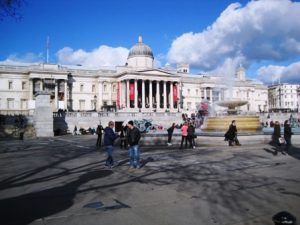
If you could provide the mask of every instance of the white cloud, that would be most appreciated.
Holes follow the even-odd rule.
[[[258,62],[262,60],[281,61],[296,57],[300,52],[300,3],[287,0],[261,0],[259,1],[252,1],[243,7],[238,3],[234,3],[228,6],[214,23],[205,30],[199,33],[186,33],[182,35],[174,40],[168,53],[168,59],[170,63],[189,63],[192,67],[208,71],[212,70],[216,71],[222,68],[230,68],[239,63],[238,60],[242,60],[243,65],[248,65],[254,62]],[[230,71],[224,72],[229,74]],[[229,65],[231,61],[232,66]]]
[[[280,81],[280,82],[293,83],[300,83],[300,61],[291,64],[287,66],[280,66],[272,65],[264,66],[258,69],[257,73],[260,79],[266,83],[271,83],[275,82],[276,83]]]
[[[32,53],[27,53],[23,55],[16,54],[12,54],[8,56],[8,58],[3,61],[0,61],[0,63],[4,64],[8,64],[13,65],[11,64],[16,64],[20,65],[21,64],[25,64],[40,63],[44,61],[43,59],[43,55],[42,53],[38,54]]]
[[[58,64],[73,65],[77,65],[79,64],[85,67],[89,68],[112,67],[119,65],[125,65],[127,58],[129,50],[125,48],[121,47],[115,48],[103,45],[95,49],[90,52],[80,49],[78,50],[74,50],[69,47],[65,47],[61,49],[57,52],[58,60]]]

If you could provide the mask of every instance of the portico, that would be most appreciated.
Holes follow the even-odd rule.
[[[118,98],[120,103],[118,106],[119,109],[125,111],[148,111],[152,112],[157,111],[157,112],[174,111],[178,111],[178,105],[180,95],[179,90],[179,81],[175,81],[170,79],[161,80],[147,79],[140,78],[142,79],[126,79],[119,81],[121,90],[118,93]],[[126,88],[123,92],[122,88]]]

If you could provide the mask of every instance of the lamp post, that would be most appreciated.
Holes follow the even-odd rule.
[[[94,95],[94,111],[96,111],[96,107],[97,99],[97,95]]]

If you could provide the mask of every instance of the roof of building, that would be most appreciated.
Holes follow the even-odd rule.
[[[142,42],[142,38],[143,37],[139,36],[138,41],[138,43],[137,43],[130,49],[128,57],[129,58],[137,56],[141,56],[150,57],[154,60],[153,53],[150,47]]]

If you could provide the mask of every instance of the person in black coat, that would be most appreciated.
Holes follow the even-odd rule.
[[[288,152],[290,145],[291,147],[291,137],[293,134],[293,132],[292,132],[289,120],[286,120],[284,123],[284,136],[286,143],[286,149]]]
[[[169,146],[172,145],[171,140],[172,140],[172,136],[174,131],[175,125],[175,123],[173,123],[172,126],[167,129],[168,135],[168,141],[167,145]]]
[[[241,145],[238,140],[237,135],[237,130],[235,120],[233,120],[230,126],[229,127],[229,128],[225,135],[225,139],[227,139],[229,143],[229,146],[233,146],[233,142],[234,143],[237,145]]]
[[[129,121],[127,125],[128,126],[127,141],[128,139],[129,148],[130,168],[140,168],[140,152],[139,141],[141,137],[141,134],[138,128],[134,126],[134,125],[133,121]]]
[[[102,138],[103,128],[101,125],[102,124],[98,125],[97,130],[96,128],[97,140],[96,146],[98,147],[101,147],[102,142]]]
[[[106,166],[110,167],[110,168],[114,166],[113,153],[113,146],[115,139],[119,137],[120,136],[113,131],[114,123],[115,122],[111,121],[107,124],[109,125],[104,129],[104,143],[105,149],[107,153]]]
[[[195,128],[193,124],[191,123],[189,123],[188,130],[187,129],[188,135],[189,144],[190,146],[188,147],[193,148],[195,149],[195,139],[194,141],[195,137]]]
[[[279,142],[279,138],[281,137],[281,130],[280,125],[278,121],[275,121],[274,128],[272,136],[272,140],[273,144],[280,146],[282,144]]]

